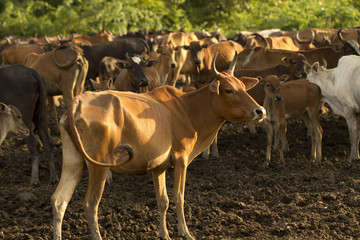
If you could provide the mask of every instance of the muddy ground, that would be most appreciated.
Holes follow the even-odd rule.
[[[350,150],[346,120],[331,113],[320,117],[323,130],[323,161],[321,166],[314,166],[310,161],[310,141],[307,137],[305,125],[299,120],[289,120],[287,135],[291,151],[285,154],[287,165],[283,168],[278,161],[278,154],[273,153],[273,161],[268,169],[260,168],[265,157],[266,141],[265,132],[258,126],[259,135],[253,136],[244,124],[226,122],[221,129],[219,135],[219,151],[221,158],[206,160],[199,158],[195,159],[188,169],[185,199],[185,213],[189,230],[198,239],[360,239],[360,162],[350,164],[346,163]],[[52,212],[49,200],[57,185],[48,185],[48,165],[42,153],[40,173],[41,186],[37,187],[29,187],[31,168],[30,157],[26,145],[17,146],[18,137],[9,136],[1,146],[0,161],[0,239],[52,239]],[[159,218],[152,181],[151,173],[137,175],[126,175],[114,174],[114,183],[106,186],[99,210],[100,229],[104,239],[156,239]],[[78,186],[67,209],[63,224],[63,239],[90,239],[89,231],[82,209],[82,201],[86,191],[87,179],[86,174]],[[169,191],[170,205],[167,216],[170,235],[173,239],[177,239],[177,224],[172,192],[172,171],[169,171],[167,183]],[[59,176],[61,165],[61,143],[59,138],[53,135],[55,144],[54,151],[56,157]],[[23,200],[24,195],[29,198]]]

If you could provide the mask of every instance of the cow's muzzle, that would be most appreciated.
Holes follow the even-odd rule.
[[[301,78],[305,78],[307,76],[306,72],[302,72],[301,74]]]
[[[171,69],[172,68],[174,68],[178,65],[177,64],[173,62],[173,63],[170,64]]]
[[[253,120],[260,120],[266,117],[266,111],[264,107],[258,107],[260,108],[256,108],[254,111],[254,115],[255,115]]]
[[[282,96],[280,95],[275,95],[274,98],[275,101],[279,101],[282,100]]]
[[[201,60],[199,59],[195,59],[194,62],[196,65],[200,65],[201,64]]]
[[[143,87],[148,86],[149,82],[147,78],[143,78],[145,79],[141,79],[139,82],[139,87]]]

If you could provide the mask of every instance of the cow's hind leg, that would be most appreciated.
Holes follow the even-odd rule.
[[[30,132],[30,136],[26,138],[25,137],[25,142],[26,142],[30,152],[32,161],[32,167],[30,184],[36,186],[40,185],[39,184],[39,144],[37,140],[36,139],[34,132],[31,130]]]
[[[358,117],[353,114],[349,115],[350,116],[345,116],[345,118],[347,122],[349,133],[350,140],[351,146],[351,152],[348,161],[350,163],[354,160],[358,160],[359,158],[359,148],[358,150],[359,144],[359,124]]]
[[[49,162],[49,167],[50,177],[49,182],[52,184],[57,182],[58,180],[58,178],[56,172],[54,156],[53,151],[53,144],[48,130],[48,126],[47,122],[43,122],[45,123],[40,123],[38,127],[38,132],[40,139],[43,144],[46,155]]]
[[[166,171],[155,171],[153,172],[152,172],[154,187],[156,195],[157,204],[159,209],[160,221],[160,226],[158,236],[158,238],[169,240],[171,240],[170,239],[166,224],[166,213],[169,206],[169,201],[166,188],[166,180],[165,176]]]
[[[109,168],[100,167],[96,167],[89,163],[88,166],[89,176],[89,180],[88,187],[86,195],[83,206],[84,208],[85,214],[93,240],[100,240],[102,239],[99,228],[98,221],[98,208],[103,192],[106,180],[106,178]]]
[[[85,163],[82,157],[76,149],[71,140],[66,133],[62,135],[63,147],[63,158],[61,178],[59,183],[54,193],[51,198],[52,207],[53,211],[53,216],[54,240],[61,240],[61,229],[63,217],[68,204],[71,198],[75,188],[82,177],[83,173],[85,169]],[[63,129],[60,130],[63,131]]]

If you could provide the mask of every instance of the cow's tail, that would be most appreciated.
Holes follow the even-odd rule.
[[[38,85],[39,95],[35,110],[36,112],[34,115],[35,119],[33,119],[35,126],[36,129],[40,124],[40,122],[43,118],[39,117],[42,116],[46,116],[47,114],[46,101],[47,95],[46,91],[45,86],[46,83],[44,79],[39,73],[34,70],[32,73],[33,76],[36,80]]]
[[[97,161],[90,157],[85,150],[78,131],[75,124],[75,115],[77,110],[82,103],[77,100],[75,100],[69,109],[67,113],[67,130],[73,142],[78,150],[85,159],[93,164],[97,166],[104,167],[117,167],[126,163],[133,159],[133,151],[131,147],[127,144],[123,144],[118,146],[115,151],[113,157],[113,163],[105,163]]]

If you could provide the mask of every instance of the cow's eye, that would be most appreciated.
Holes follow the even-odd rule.
[[[234,91],[231,89],[227,89],[224,91],[228,94],[232,94]]]
[[[271,84],[270,83],[266,83],[267,88],[268,87],[271,87]]]

